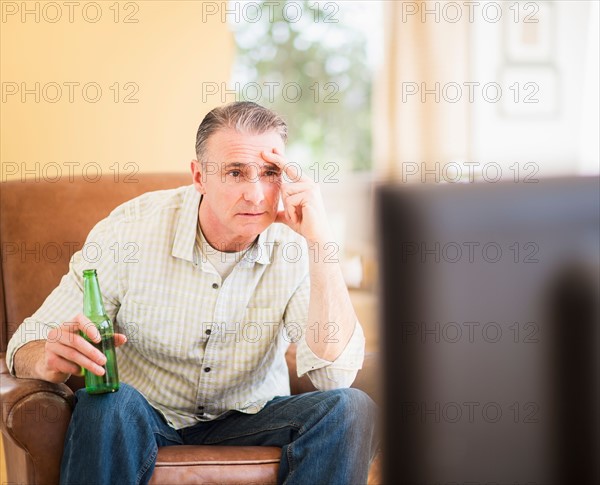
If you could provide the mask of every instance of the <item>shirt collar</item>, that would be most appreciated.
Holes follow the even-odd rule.
[[[194,262],[194,250],[198,219],[198,212],[201,195],[191,184],[186,190],[180,210],[180,216],[176,227],[175,236],[172,249],[172,256],[191,262]]]
[[[275,242],[275,233],[278,232],[272,223],[266,230],[259,234],[257,243],[252,246],[246,253],[242,259],[241,263],[242,267],[250,267],[254,265],[254,263],[266,264],[270,264],[272,260],[272,254]]]
[[[185,193],[178,220],[172,250],[172,256],[194,263],[194,250],[196,243],[196,237],[198,229],[198,212],[201,196],[194,186],[190,185]],[[257,243],[245,254],[240,263],[244,267],[252,267],[254,263],[267,264],[271,264],[274,247],[279,230],[279,224],[271,224],[268,228],[259,235]]]

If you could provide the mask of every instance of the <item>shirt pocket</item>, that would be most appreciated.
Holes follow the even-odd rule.
[[[233,354],[234,369],[239,372],[252,372],[274,361],[278,345],[282,345],[281,337],[282,311],[277,308],[247,308],[240,324],[239,334],[236,340],[235,350]]]
[[[123,318],[120,318],[127,331],[128,341],[127,345],[133,345],[142,354],[152,360],[156,357],[171,359],[181,359],[185,357],[186,350],[184,346],[186,340],[185,336],[186,322],[184,309],[170,306],[158,305],[151,305],[130,300],[121,309]]]

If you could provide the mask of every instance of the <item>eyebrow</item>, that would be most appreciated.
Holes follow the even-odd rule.
[[[236,162],[230,162],[226,164],[225,164],[223,168],[225,170],[234,169],[240,169],[250,165],[250,163]],[[280,169],[281,168],[276,165],[272,163],[268,162],[261,167],[264,170],[275,170],[279,171]]]
[[[263,168],[270,170],[280,171],[281,170],[280,167],[272,163],[268,162],[263,165]]]
[[[246,164],[239,162],[232,162],[225,164],[223,167],[224,170],[227,170],[233,168],[241,168]]]

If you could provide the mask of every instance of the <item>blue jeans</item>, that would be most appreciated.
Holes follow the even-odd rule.
[[[233,411],[214,421],[204,422],[179,430],[173,429],[139,392],[127,384],[123,384],[117,393],[90,396],[83,389],[76,392],[77,401],[67,433],[61,467],[61,484],[70,485],[146,484],[153,472],[159,447],[182,444],[277,446],[283,448],[277,483],[307,485],[366,485],[369,466],[378,445],[375,431],[376,405],[364,392],[353,388],[314,392],[291,396],[274,398],[258,414],[249,414]]]

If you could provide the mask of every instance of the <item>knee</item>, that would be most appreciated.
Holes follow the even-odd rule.
[[[357,426],[365,431],[374,428],[378,412],[377,406],[373,400],[362,390],[354,388],[345,388],[343,389],[338,389],[326,392],[331,393],[329,400],[331,402],[332,410],[336,415],[339,422],[346,423],[350,426]]]
[[[336,389],[331,391],[325,391],[331,393],[331,398],[335,405],[335,406],[343,409],[350,413],[359,412],[365,412],[369,414],[375,411],[376,405],[372,399],[362,390],[354,388],[344,388],[340,389]]]
[[[80,389],[76,392],[77,405],[93,406],[97,407],[108,406],[112,406],[118,403],[128,402],[136,399],[139,394],[132,386],[122,383],[118,391],[104,394],[88,394],[84,388]]]
[[[77,391],[76,396],[77,399],[74,413],[81,419],[100,422],[108,420],[113,423],[117,423],[125,420],[129,421],[135,418],[140,412],[144,412],[144,408],[141,404],[144,399],[142,395],[132,387],[126,384],[121,384],[119,391],[112,393],[90,395],[83,389]]]

